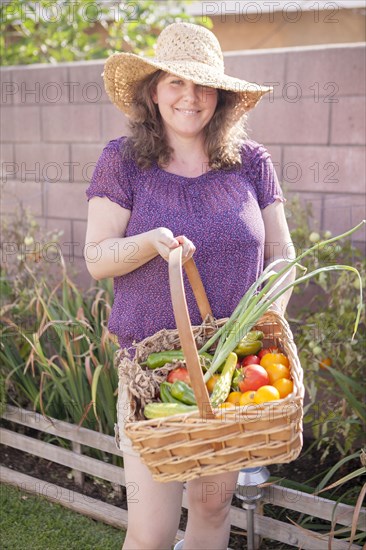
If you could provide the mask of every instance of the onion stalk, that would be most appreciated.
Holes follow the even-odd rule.
[[[359,323],[363,304],[362,297],[362,280],[360,274],[356,268],[346,265],[335,265],[320,267],[295,279],[279,290],[277,290],[280,285],[286,278],[290,270],[297,265],[301,267],[300,261],[314,251],[349,236],[366,224],[365,219],[356,226],[342,234],[317,243],[300,254],[293,260],[280,259],[273,262],[265,268],[259,278],[255,281],[244,295],[228,320],[208,341],[199,351],[199,353],[207,350],[218,340],[216,350],[210,367],[204,375],[205,383],[225,361],[230,352],[234,350],[238,343],[238,334],[242,340],[274,302],[280,298],[286,291],[310,279],[323,272],[345,270],[353,273],[359,278],[359,299],[352,338],[355,336]],[[273,272],[273,268],[279,263],[285,262],[288,264],[277,272]]]

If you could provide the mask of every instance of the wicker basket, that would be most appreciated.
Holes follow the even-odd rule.
[[[184,354],[199,408],[198,412],[150,420],[129,421],[125,425],[125,432],[132,442],[133,449],[139,452],[141,459],[149,468],[154,479],[162,482],[175,481],[186,481],[202,476],[236,471],[242,468],[290,462],[299,456],[302,446],[302,422],[304,389],[302,378],[302,370],[289,326],[281,316],[272,311],[266,313],[254,327],[263,331],[265,345],[276,345],[288,356],[294,385],[293,393],[283,399],[260,405],[249,405],[227,409],[212,410],[199,361],[195,339],[198,333],[202,335],[202,327],[191,327],[184,292],[181,257],[181,249],[177,248],[169,256],[169,272],[172,300],[179,338]],[[204,289],[194,262],[191,260],[184,265],[203,319],[211,312]],[[149,339],[141,343],[147,354],[149,349]],[[144,349],[139,348],[139,354],[144,356]],[[171,333],[174,341],[175,331],[166,331]],[[134,396],[129,394],[133,404]]]

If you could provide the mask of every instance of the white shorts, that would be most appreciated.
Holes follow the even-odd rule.
[[[131,408],[130,403],[125,385],[124,385],[120,379],[118,387],[117,410],[117,422],[115,425],[115,437],[117,448],[121,450],[124,454],[128,454],[134,456],[139,456],[139,453],[138,453],[132,449],[132,445],[130,440],[127,436],[124,431],[125,422],[128,417],[130,413]]]

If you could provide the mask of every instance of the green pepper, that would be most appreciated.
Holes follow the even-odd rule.
[[[239,359],[248,355],[253,355],[257,353],[261,350],[263,345],[261,340],[262,340],[265,334],[261,331],[250,331],[238,344],[234,351],[238,355]]]
[[[150,354],[145,362],[140,364],[147,366],[151,370],[163,367],[166,363],[172,363],[178,360],[184,361],[184,355],[182,350],[168,350],[170,351],[155,352]],[[212,356],[204,351],[200,356],[204,357],[210,361],[212,360]]]
[[[182,381],[176,380],[171,387],[171,395],[176,399],[185,404],[190,405],[196,405],[197,403],[192,388]]]
[[[172,384],[168,382],[165,381],[160,384],[160,397],[163,403],[180,403],[182,402],[177,399],[176,399],[172,396],[171,391]]]
[[[242,371],[241,369],[236,369],[236,371],[235,371],[231,382],[231,386],[234,392],[235,391],[240,391],[239,387],[239,383],[243,380],[243,376]]]

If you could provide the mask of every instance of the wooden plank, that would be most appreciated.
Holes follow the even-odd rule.
[[[121,468],[84,455],[80,455],[71,451],[38,440],[0,427],[0,439],[1,443],[34,455],[83,472],[121,485],[125,485],[125,481],[124,470]]]
[[[30,427],[37,430],[41,431],[85,445],[119,456],[123,456],[123,453],[117,447],[113,437],[66,422],[55,419],[49,419],[38,413],[8,405],[2,416],[6,420]]]
[[[264,491],[263,502],[293,510],[332,522],[334,518],[337,524],[347,526],[351,526],[355,507],[340,503],[338,504],[328,499],[283,487],[276,485],[265,487]],[[366,509],[364,507],[359,514],[358,528],[364,531],[366,523]]]
[[[314,532],[296,526],[291,524],[282,522],[268,517],[255,514],[254,517],[255,533],[264,537],[291,545],[297,548],[312,550],[328,550],[328,536],[320,537]],[[246,529],[246,521],[243,517],[244,510],[235,507],[231,507],[231,524]],[[361,550],[361,546],[355,545],[349,546],[349,544],[338,539],[332,539],[331,550]],[[245,524],[245,528],[241,526]]]
[[[79,486],[80,489],[83,489],[84,485],[85,477],[83,472],[79,470],[73,470],[72,472],[75,483]],[[77,454],[82,455],[82,447],[79,443],[72,441],[72,451]]]

